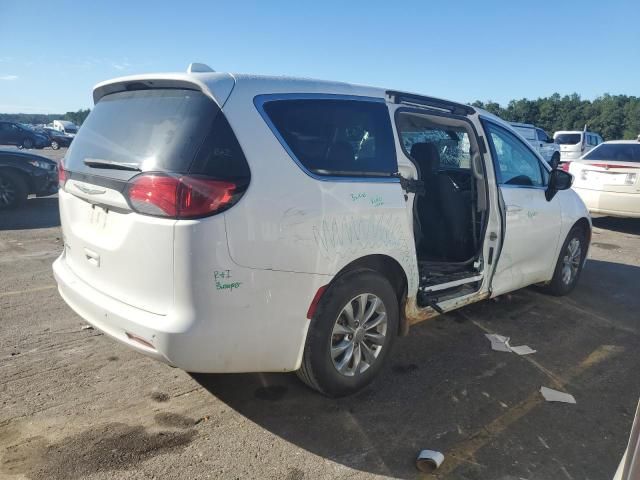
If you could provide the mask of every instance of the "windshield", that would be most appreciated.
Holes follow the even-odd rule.
[[[582,135],[579,133],[565,133],[561,134],[556,134],[554,137],[555,142],[560,145],[575,145],[581,143],[581,139]]]
[[[636,144],[631,143],[625,144],[619,143],[621,144],[602,144],[594,149],[583,157],[586,160],[614,161],[633,162],[640,163],[640,143]]]
[[[176,89],[154,89],[122,92],[107,95],[100,100],[85,121],[80,132],[75,138],[68,153],[67,168],[72,171],[81,171],[94,174],[98,171],[84,164],[85,160],[97,160],[131,164],[143,171],[157,170],[183,173],[187,171],[208,132],[219,109],[215,103],[199,91]],[[99,170],[99,174],[123,178],[132,172]]]

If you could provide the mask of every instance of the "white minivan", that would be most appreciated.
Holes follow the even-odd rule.
[[[560,144],[560,160],[563,164],[562,169],[568,172],[569,162],[576,160],[599,144],[603,142],[602,137],[596,133],[584,130],[586,131],[556,131],[553,136],[555,143]]]
[[[550,168],[504,121],[474,107],[420,95],[334,82],[278,77],[216,73],[200,65],[183,73],[129,76],[102,83],[93,90],[95,106],[61,163],[59,200],[65,248],[53,267],[61,296],[82,317],[97,328],[141,353],[191,372],[296,372],[310,386],[331,397],[348,394],[362,388],[379,372],[397,335],[407,335],[411,325],[447,311],[533,284],[542,284],[551,294],[562,295],[573,290],[584,264],[591,236],[590,214],[571,187],[571,174]]]

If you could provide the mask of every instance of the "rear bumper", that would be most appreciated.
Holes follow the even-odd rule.
[[[68,305],[81,317],[93,326],[117,340],[142,353],[165,363],[172,364],[168,357],[169,353],[167,349],[171,334],[168,328],[166,317],[141,310],[123,303],[101,293],[84,282],[75,275],[64,262],[64,252],[53,264],[54,276],[58,284],[59,293]],[[132,340],[133,336],[146,340],[154,347],[146,346],[136,340]]]
[[[624,193],[600,191],[574,187],[574,190],[578,193],[590,212],[595,213],[621,217],[640,218],[640,194],[634,193]]]
[[[67,304],[80,316],[96,328],[129,347],[147,356],[190,372],[217,373],[293,371],[299,369],[309,324],[305,314],[317,288],[329,281],[326,276],[269,271],[233,269],[242,287],[234,291],[210,289],[208,297],[218,301],[210,304],[196,304],[185,302],[170,309],[167,315],[154,314],[126,304],[102,293],[83,281],[67,265],[63,253],[53,264],[53,270],[60,294]],[[147,345],[135,339],[142,339]]]

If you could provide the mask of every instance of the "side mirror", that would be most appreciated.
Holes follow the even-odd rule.
[[[549,162],[550,167],[551,165],[552,170],[554,170],[558,168],[560,162],[560,158],[559,155],[553,155]]]
[[[573,182],[573,175],[560,169],[555,169],[550,172],[549,184],[545,193],[546,200],[550,202],[557,192],[561,190],[566,190],[570,188]]]

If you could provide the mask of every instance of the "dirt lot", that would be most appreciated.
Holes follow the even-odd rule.
[[[551,298],[529,288],[497,301],[486,301],[413,328],[409,337],[400,338],[385,373],[370,387],[353,397],[339,400],[325,399],[301,385],[294,375],[192,375],[152,361],[117,344],[96,331],[83,329],[84,322],[63,303],[56,291],[50,265],[62,249],[56,198],[30,199],[22,210],[0,214],[0,477],[12,479],[203,478],[271,478],[276,479],[369,478],[375,475],[403,478],[432,478],[416,472],[413,459],[420,448],[440,449],[447,456],[437,478],[458,479],[611,479],[623,451],[640,391],[639,381],[640,222],[602,218],[594,220],[593,248],[579,287],[569,298]],[[484,332],[498,332],[539,351],[527,357],[491,351]],[[546,403],[538,392],[541,385],[568,391],[578,400],[576,405]]]

